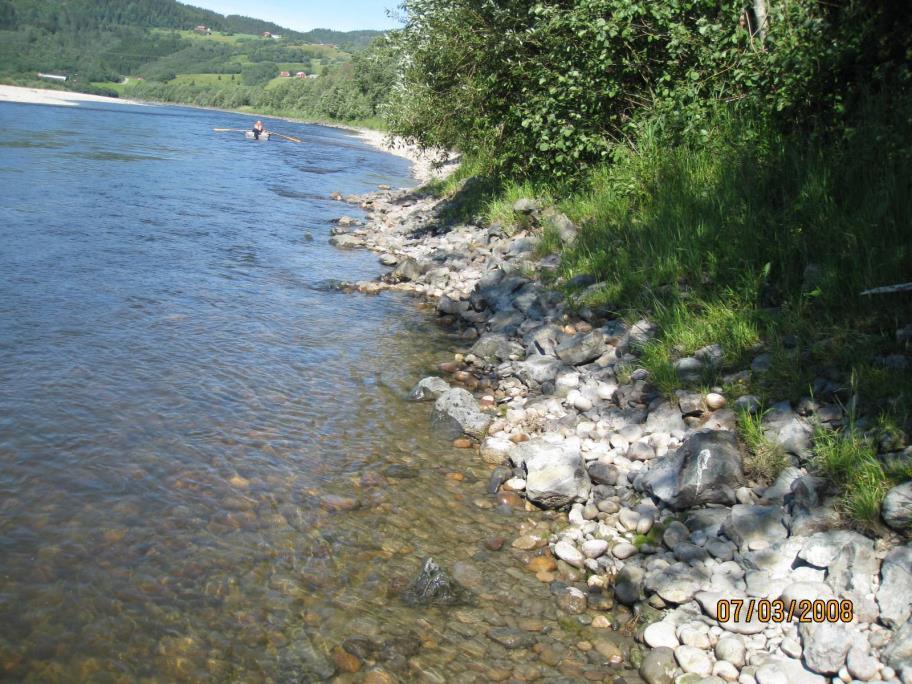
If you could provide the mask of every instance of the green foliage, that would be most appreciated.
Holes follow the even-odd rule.
[[[912,21],[906,8],[895,2],[872,5],[859,0],[836,4],[807,0],[771,4],[765,42],[742,26],[744,4],[703,0],[591,0],[557,1],[495,0],[481,4],[468,0],[408,0],[403,4],[408,22],[396,38],[404,57],[404,79],[391,108],[392,130],[433,146],[456,147],[471,155],[496,149],[495,169],[516,176],[547,177],[550,182],[576,179],[587,166],[610,161],[618,142],[637,148],[648,121],[667,135],[705,142],[712,136],[708,124],[722,103],[769,113],[784,121],[836,120],[856,103],[859,82],[871,88],[909,80],[908,41]]]
[[[244,85],[253,86],[264,84],[278,75],[279,71],[275,63],[267,62],[259,62],[253,64],[245,65],[241,70],[242,81]]]

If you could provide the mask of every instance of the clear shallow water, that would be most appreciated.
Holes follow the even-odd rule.
[[[347,638],[362,636],[387,649],[368,658],[405,682],[428,669],[450,681],[487,681],[492,671],[557,676],[529,649],[507,650],[484,635],[491,626],[515,626],[517,618],[548,619],[554,649],[581,637],[558,627],[548,590],[508,552],[486,552],[481,541],[516,530],[515,513],[483,511],[488,470],[471,455],[428,433],[427,408],[401,399],[452,344],[409,299],[338,294],[320,286],[329,279],[364,279],[380,272],[372,254],[336,251],[327,244],[330,219],[356,210],[328,199],[330,192],[359,193],[381,184],[409,185],[407,162],[375,151],[338,130],[276,122],[275,129],[304,139],[304,144],[247,142],[240,134],[211,132],[212,127],[247,127],[249,118],[215,112],[161,107],[49,107],[0,103],[0,435],[0,680],[44,682],[313,681],[322,661]],[[474,605],[459,610],[407,608],[391,590],[429,555],[460,571],[477,595]],[[570,648],[571,680],[601,665]],[[355,498],[358,510],[332,510],[327,493]],[[392,463],[420,465],[405,478],[387,476]]]

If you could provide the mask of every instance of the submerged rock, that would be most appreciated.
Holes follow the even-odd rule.
[[[425,559],[425,561],[421,572],[403,592],[402,597],[405,602],[410,605],[457,605],[465,600],[465,590],[456,581],[452,579],[434,562],[432,558]]]
[[[422,379],[413,387],[408,396],[409,401],[429,401],[437,399],[450,389],[450,385],[441,378],[431,376]]]

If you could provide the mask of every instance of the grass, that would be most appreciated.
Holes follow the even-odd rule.
[[[747,411],[740,411],[737,419],[738,434],[748,450],[747,456],[744,460],[744,467],[745,473],[749,478],[762,483],[771,483],[789,463],[787,455],[780,446],[768,440],[764,433],[762,423],[762,413],[752,414]]]
[[[815,462],[818,469],[842,490],[841,504],[845,514],[865,529],[876,531],[881,528],[880,517],[881,504],[887,492],[896,482],[888,476],[878,458],[876,450],[867,439],[851,427],[843,432],[821,429],[816,430],[814,440]]]

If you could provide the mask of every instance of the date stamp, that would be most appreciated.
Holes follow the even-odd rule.
[[[777,623],[790,622],[794,619],[807,623],[850,623],[854,616],[854,606],[852,600],[809,600],[789,601],[761,599],[722,599],[717,602],[717,620],[722,623],[757,620],[761,622],[772,622]]]

